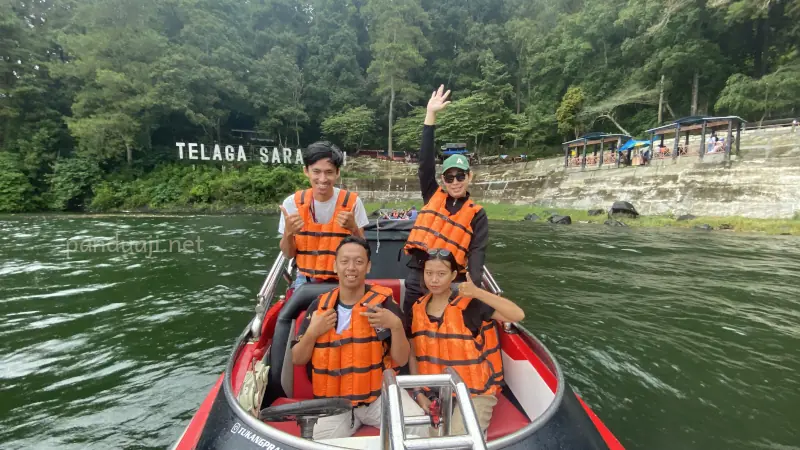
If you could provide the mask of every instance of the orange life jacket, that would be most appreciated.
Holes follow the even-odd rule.
[[[465,267],[467,262],[467,254],[473,233],[471,222],[477,212],[481,210],[481,206],[468,199],[455,214],[450,215],[445,206],[448,196],[440,187],[418,214],[417,218],[404,247],[407,254],[413,249],[418,249],[425,251],[434,248],[443,248],[452,252],[460,266]]]
[[[453,367],[459,374],[473,395],[495,395],[501,388],[503,377],[502,358],[497,330],[494,320],[484,322],[478,335],[474,337],[471,330],[464,323],[463,312],[473,299],[459,296],[449,302],[444,311],[441,324],[430,322],[427,311],[427,306],[432,294],[427,294],[414,303],[412,313],[411,339],[417,361],[417,369],[420,374],[443,374],[446,367]]]
[[[353,307],[350,326],[340,335],[336,333],[335,327],[317,339],[312,355],[312,387],[315,398],[325,398],[338,397],[350,399],[354,406],[370,404],[381,394],[383,370],[394,367],[390,350],[379,338],[376,331],[361,313],[391,298],[392,289],[376,285],[368,285],[365,294]],[[319,299],[318,314],[336,307],[340,289],[336,288],[332,291],[321,295]]]
[[[335,279],[334,265],[336,249],[343,238],[349,236],[352,232],[336,224],[336,216],[343,211],[352,211],[356,203],[357,194],[341,189],[337,198],[335,211],[329,223],[321,224],[314,221],[311,212],[313,201],[313,193],[311,189],[295,192],[294,199],[298,212],[304,223],[303,227],[295,236],[296,255],[295,260],[299,272],[306,276],[321,279]]]

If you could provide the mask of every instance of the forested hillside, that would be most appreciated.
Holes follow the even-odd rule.
[[[536,152],[590,130],[624,131],[635,135],[659,122],[659,93],[663,89],[663,121],[692,114],[736,114],[750,121],[798,114],[800,99],[800,0],[134,0],[0,0],[0,211],[130,208],[223,203],[252,205],[270,203],[303,182],[294,169],[251,166],[221,170],[221,164],[205,164],[195,170],[175,160],[175,142],[232,143],[234,129],[256,129],[274,140],[269,146],[299,147],[325,136],[349,151],[359,148],[417,149],[426,97],[441,83],[453,90],[452,103],[440,119],[438,138],[467,143],[478,152]]]

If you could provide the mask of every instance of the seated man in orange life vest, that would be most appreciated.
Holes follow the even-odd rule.
[[[336,250],[334,270],[339,276],[339,287],[321,295],[311,303],[292,348],[292,362],[296,365],[306,365],[310,360],[313,393],[315,398],[336,397],[350,399],[354,409],[349,413],[320,418],[314,428],[314,440],[352,436],[362,424],[380,428],[382,375],[384,370],[407,364],[410,350],[399,306],[392,297],[392,289],[383,286],[366,284],[365,279],[371,267],[371,252],[368,242],[361,237],[349,236],[341,241]],[[413,401],[405,389],[400,391],[404,415],[423,415],[423,409]],[[408,433],[418,436],[428,436],[428,427],[409,427]]]
[[[340,168],[343,162],[343,155],[339,148],[327,141],[320,141],[309,145],[303,153],[304,173],[310,180],[311,188],[294,193],[285,199],[281,206],[282,214],[277,231],[281,234],[280,249],[287,258],[294,257],[297,268],[297,275],[291,287],[296,288],[307,282],[335,281],[336,276],[333,269],[335,251],[342,238],[349,235],[363,236],[363,229],[369,222],[362,200],[355,193],[334,187],[340,173]]]
[[[427,375],[443,373],[446,367],[453,367],[460,375],[470,392],[475,412],[481,428],[484,434],[488,428],[504,378],[499,338],[494,320],[516,322],[524,319],[524,311],[510,300],[488,292],[473,284],[470,275],[466,275],[467,280],[459,285],[458,294],[451,292],[451,284],[457,276],[459,267],[452,252],[444,249],[430,249],[423,265],[424,283],[428,293],[412,304],[411,308],[405,310],[407,331],[412,349],[409,364],[411,373]],[[465,434],[464,422],[458,406],[454,405],[451,435]],[[414,398],[426,412],[430,411],[432,391],[414,390]]]

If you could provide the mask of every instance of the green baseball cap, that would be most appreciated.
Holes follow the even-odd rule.
[[[443,173],[450,169],[455,168],[460,169],[466,172],[470,170],[469,162],[467,157],[463,155],[452,155],[446,159],[443,164],[442,173]]]

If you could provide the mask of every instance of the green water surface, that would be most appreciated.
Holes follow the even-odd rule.
[[[571,384],[628,448],[657,449],[800,449],[800,241],[795,237],[740,235],[682,230],[614,229],[595,226],[492,222],[488,263],[507,295],[526,309],[525,325],[555,353]],[[0,218],[0,448],[165,448],[175,441],[221,372],[232,343],[252,316],[255,296],[277,252],[276,217],[97,218],[65,216]]]

